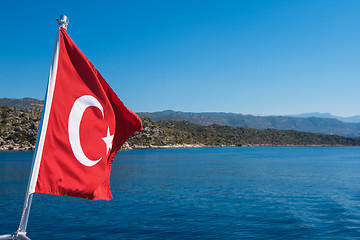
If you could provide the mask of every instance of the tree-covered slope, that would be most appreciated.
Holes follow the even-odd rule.
[[[129,140],[129,144],[135,147],[140,145],[149,146],[153,146],[191,144],[209,146],[343,146],[351,146],[360,145],[360,139],[356,139],[334,135],[319,134],[292,130],[280,130],[270,129],[260,130],[251,128],[235,127],[215,124],[208,126],[203,126],[192,123],[188,121],[177,121],[167,120],[155,122],[147,118],[143,118],[144,128],[142,132],[135,133]]]
[[[289,130],[280,130],[270,129],[260,130],[252,128],[227,126],[216,124],[205,126],[192,123],[188,121],[179,121],[165,120],[156,122],[148,118],[142,118],[144,130],[136,133],[125,144],[124,149],[135,148],[160,147],[208,146],[351,146],[360,145],[360,138],[355,139],[334,135],[319,134]],[[40,109],[24,110],[18,109],[14,107],[0,106],[0,150],[33,150],[36,142],[41,113]]]

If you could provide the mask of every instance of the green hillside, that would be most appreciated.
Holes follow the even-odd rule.
[[[131,147],[152,146],[154,147],[168,145],[186,145],[221,146],[356,146],[360,145],[360,139],[349,138],[336,135],[317,134],[292,130],[279,130],[271,129],[259,130],[251,128],[236,127],[226,126],[215,124],[208,126],[203,126],[192,123],[188,121],[177,121],[167,120],[155,122],[147,118],[142,118],[144,125],[144,131],[135,133],[128,141]]]
[[[351,138],[334,135],[319,134],[289,130],[279,130],[271,129],[259,130],[251,128],[226,126],[217,124],[213,124],[208,126],[197,125],[188,121],[179,121],[165,120],[156,122],[148,118],[142,118],[144,130],[136,133],[128,140],[123,149],[158,147],[168,147],[221,146],[360,146],[360,138]],[[33,150],[36,142],[41,113],[40,109],[36,108],[26,110],[18,109],[14,107],[0,106],[0,150],[6,151],[11,150],[23,151],[24,150]]]

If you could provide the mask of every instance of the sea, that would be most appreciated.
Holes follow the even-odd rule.
[[[111,187],[114,198],[110,201],[92,201],[79,198],[41,194],[34,194],[27,231],[27,236],[34,240],[49,239],[360,239],[360,147],[220,147],[214,148],[153,149],[119,151],[112,166]],[[14,233],[18,227],[30,170],[33,152],[0,152],[0,235]]]

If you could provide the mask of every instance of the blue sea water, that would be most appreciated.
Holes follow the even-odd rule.
[[[77,198],[39,194],[34,195],[28,228],[28,236],[33,239],[356,239],[360,238],[360,147],[240,147],[234,148],[153,149],[125,151],[119,152],[113,164],[111,179],[111,186],[114,197],[112,201],[91,201]],[[32,152],[1,152],[0,157],[0,235],[14,232],[18,227],[32,159]]]

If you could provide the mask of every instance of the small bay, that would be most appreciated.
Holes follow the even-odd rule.
[[[351,239],[360,238],[360,147],[239,147],[227,148],[150,149],[125,151],[120,151],[114,160],[111,176],[111,187],[114,198],[110,201],[92,201],[76,198],[38,194],[34,195],[28,228],[28,236],[33,239],[246,239]],[[32,159],[33,152],[0,152],[0,235],[15,232],[18,227]]]

